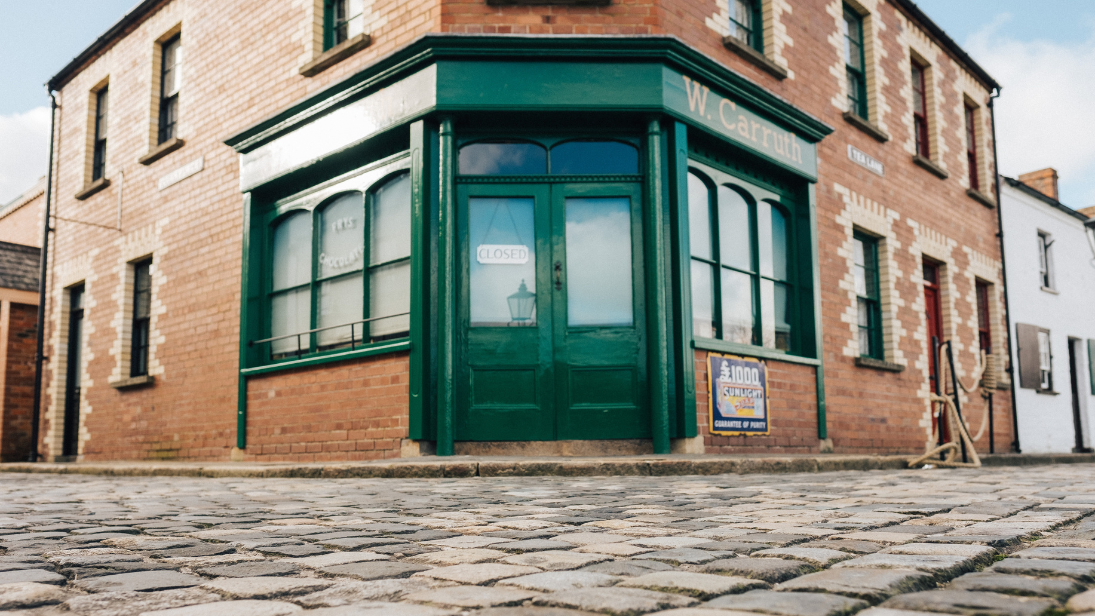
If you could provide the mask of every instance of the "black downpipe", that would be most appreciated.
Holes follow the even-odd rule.
[[[1004,312],[1008,346],[1007,371],[1010,388],[1010,398],[1013,432],[1012,448],[1014,453],[1021,453],[1020,440],[1018,429],[1015,378],[1013,360],[1014,351],[1008,286],[1002,215],[1002,198],[997,149],[997,142],[994,101],[999,97],[1002,88],[997,86],[988,103],[992,128],[994,175],[997,205],[998,225],[997,237],[999,237],[1004,296]]]
[[[961,411],[959,389],[953,357],[952,344],[949,339],[945,344],[949,370],[951,379],[951,388],[953,392],[955,409],[959,424],[965,424]],[[963,463],[968,462],[968,454],[965,442],[960,435],[950,435],[957,439],[961,447],[962,457]],[[960,426],[959,428],[960,432],[964,428]]]
[[[47,89],[51,104],[51,122],[49,156],[45,200],[45,210],[43,219],[42,240],[40,255],[39,284],[39,300],[37,314],[35,369],[31,430],[31,440],[27,458],[27,462],[37,462],[39,458],[38,444],[41,406],[43,357],[47,279],[47,266],[49,245],[53,170],[56,115],[58,107],[54,93]]]

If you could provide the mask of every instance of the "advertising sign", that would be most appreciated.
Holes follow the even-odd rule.
[[[528,262],[530,254],[528,247],[521,245],[494,245],[482,244],[477,247],[476,252],[477,261],[482,264],[505,264],[509,265],[518,264],[524,264]]]
[[[719,435],[766,435],[770,433],[769,413],[767,397],[767,385],[766,364],[756,359],[708,353],[709,411],[709,432]]]

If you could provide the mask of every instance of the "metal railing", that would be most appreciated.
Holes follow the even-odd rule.
[[[318,328],[296,333],[277,336],[259,340],[250,341],[247,346],[252,347],[257,345],[271,343],[292,338],[296,338],[296,351],[280,354],[284,356],[293,355],[297,358],[311,350],[311,340],[306,348],[301,347],[301,337],[339,328],[350,327],[350,338],[349,342],[351,350],[356,349],[357,340],[356,333],[357,326],[377,321],[410,315],[409,310],[408,312],[369,318],[342,324]],[[273,345],[271,344],[268,360],[273,360]],[[364,327],[362,331],[361,343],[366,345]],[[329,346],[344,345],[343,340]]]

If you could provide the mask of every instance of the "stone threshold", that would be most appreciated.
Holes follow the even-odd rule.
[[[434,456],[363,462],[297,463],[201,462],[152,462],[136,461],[89,463],[1,463],[0,472],[70,474],[117,476],[250,477],[258,478],[397,478],[560,476],[673,476],[699,475],[805,473],[906,469],[911,455],[823,455],[747,456],[656,455],[582,458],[452,456],[443,458]],[[984,466],[1021,466],[1084,463],[1095,463],[1095,454],[997,454],[981,456]]]

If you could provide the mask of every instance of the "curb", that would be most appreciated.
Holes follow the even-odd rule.
[[[521,458],[513,459],[458,457],[415,461],[314,464],[180,463],[141,462],[107,463],[0,463],[0,473],[24,473],[69,474],[128,477],[171,476],[220,478],[225,477],[261,478],[439,478],[548,476],[569,477],[612,476],[697,476],[702,475],[807,473],[907,469],[908,455],[864,456],[827,455],[810,456],[752,457],[715,456],[625,456],[609,458]],[[999,454],[982,457],[984,467],[995,467],[1095,463],[1095,454]]]

